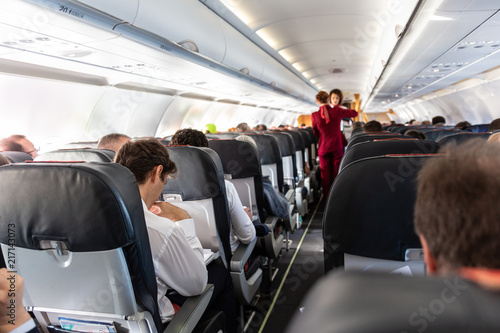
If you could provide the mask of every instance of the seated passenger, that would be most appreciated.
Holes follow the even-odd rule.
[[[491,134],[491,135],[488,139],[487,141],[489,142],[493,142],[497,143],[500,142],[500,132],[495,133]]]
[[[457,123],[455,126],[456,129],[464,130],[466,128],[472,125],[467,121],[464,121]]]
[[[427,139],[426,138],[426,136],[424,132],[416,130],[409,130],[405,132],[405,135],[408,136],[423,140]]]
[[[22,300],[23,300],[24,288],[24,282],[21,276],[9,271],[5,268],[0,268],[0,333],[7,333],[15,330],[18,333],[38,333],[38,330],[33,320],[24,307]]]
[[[124,134],[116,133],[112,133],[104,136],[99,140],[97,147],[99,149],[106,149],[114,151],[116,154],[121,147],[124,143],[131,141],[130,137]]]
[[[263,124],[257,124],[259,125],[255,126],[254,130],[257,131],[263,131],[267,130],[267,126]]]
[[[158,301],[161,318],[164,323],[170,321],[175,314],[174,307],[166,295],[168,290],[172,289],[184,296],[192,296],[200,294],[205,288],[207,283],[207,271],[205,266],[202,247],[195,233],[194,222],[186,212],[172,205],[166,205],[162,207],[166,217],[160,217],[148,211],[159,197],[168,177],[176,173],[176,166],[170,159],[168,151],[155,139],[128,142],[122,146],[115,157],[115,162],[128,168],[135,176],[138,184],[145,216],[158,286]]]
[[[235,129],[235,132],[248,132],[252,131],[249,125],[245,122],[238,124]]]
[[[421,122],[421,125],[426,126],[431,125],[431,121],[427,120],[425,120]]]
[[[491,132],[495,131],[500,129],[500,118],[496,118],[498,119],[495,119],[490,123],[488,131]]]
[[[479,140],[467,142],[459,146],[451,145],[443,147],[443,156],[429,159],[419,172],[414,224],[422,245],[428,275],[441,277],[446,279],[408,277],[367,273],[333,274],[317,286],[306,302],[304,314],[297,316],[287,332],[303,332],[307,329],[316,332],[373,332],[373,326],[388,332],[437,332],[452,331],[489,332],[498,331],[500,321],[496,311],[488,311],[500,306],[500,229],[498,218],[500,211],[497,199],[500,195],[500,146]],[[323,298],[326,287],[330,292]],[[488,301],[484,307],[481,300]]]
[[[381,123],[375,120],[374,120],[367,122],[363,127],[363,131],[366,133],[372,133],[381,132],[383,131]]]
[[[10,135],[12,136],[0,140],[0,151],[20,151],[28,154],[34,158],[38,155],[38,149],[34,147],[33,143],[27,139],[25,135]]]
[[[234,252],[237,248],[239,243],[248,244],[256,238],[256,231],[249,215],[250,211],[243,208],[241,201],[234,185],[225,179],[226,193],[227,191],[228,209],[231,222],[230,239],[231,251]],[[208,141],[205,135],[200,131],[188,128],[189,129],[182,129],[177,131],[171,139],[170,145],[188,145],[196,147],[208,147]]]
[[[444,126],[446,122],[444,117],[440,116],[436,116],[432,118],[432,125],[436,126],[434,127],[439,127]]]

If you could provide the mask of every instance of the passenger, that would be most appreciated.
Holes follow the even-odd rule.
[[[0,151],[20,151],[28,154],[34,158],[38,155],[38,149],[34,147],[33,143],[27,139],[25,135],[11,135],[10,137],[0,140]]]
[[[235,131],[238,132],[248,132],[252,131],[248,124],[244,122],[243,123],[239,123],[236,127]]]
[[[356,135],[359,134],[364,133],[363,128],[363,127],[365,124],[366,123],[359,121],[355,121],[357,122],[354,122],[352,127],[351,138]]]
[[[116,133],[112,133],[104,136],[99,140],[97,147],[99,149],[106,149],[114,151],[116,154],[121,147],[121,146],[127,142],[131,141],[130,137],[124,134]]]
[[[421,125],[424,126],[426,126],[431,125],[431,121],[427,120],[423,120],[425,121],[422,121]]]
[[[0,166],[2,166],[10,163],[8,159],[1,154],[0,155]]]
[[[500,118],[497,118],[490,123],[488,131],[491,132],[495,131],[500,129]]]
[[[491,135],[488,139],[487,141],[489,142],[493,142],[497,143],[500,142],[500,132],[495,133],[491,134]]]
[[[7,333],[15,330],[16,333],[39,333],[35,323],[23,305],[24,283],[22,277],[15,273],[9,271],[5,268],[0,268],[0,333]]]
[[[464,121],[457,123],[455,126],[456,129],[464,130],[466,128],[471,126],[471,124],[467,121]]]
[[[207,124],[206,127],[206,134],[213,134],[217,133],[216,125],[214,124]]]
[[[267,126],[263,124],[259,124],[253,129],[256,131],[263,131],[267,130]]]
[[[423,140],[427,139],[426,138],[426,136],[424,132],[416,130],[409,130],[405,132],[405,135],[408,136]]]
[[[343,118],[348,118],[357,116],[359,112],[341,107],[343,97],[341,90],[335,89],[330,92],[330,96],[326,91],[320,91],[316,96],[316,102],[321,105],[319,110],[311,114],[312,127],[315,136],[319,137],[318,144],[318,153],[320,164],[321,178],[321,182],[323,189],[323,198],[326,202],[330,189],[331,184],[337,175],[339,167],[344,151],[342,140],[342,134],[340,130],[340,123]],[[330,101],[333,105],[333,107],[330,106]]]
[[[229,213],[231,222],[230,227],[230,239],[231,251],[234,252],[237,248],[240,241],[244,244],[248,244],[255,239],[256,235],[255,228],[251,220],[251,214],[249,208],[244,209],[236,189],[232,183],[226,180],[225,181]],[[188,128],[179,130],[173,136],[170,143],[172,145],[188,145],[196,147],[208,147],[208,141],[205,135],[200,131]]]
[[[206,288],[208,275],[204,260],[202,247],[195,233],[194,221],[184,210],[165,202],[161,203],[162,217],[155,215],[149,211],[158,199],[169,176],[175,174],[177,170],[175,165],[170,159],[167,149],[154,138],[125,143],[115,155],[115,162],[128,168],[134,175],[139,186],[153,259],[158,287],[158,302],[161,318],[164,323],[170,321],[175,313],[175,307],[167,296],[167,291],[173,289],[181,295],[186,297],[198,295]],[[225,292],[225,280],[220,280],[214,283],[215,290],[211,300],[211,307],[219,308],[219,296]]]
[[[371,133],[382,132],[383,130],[381,123],[375,120],[374,120],[367,122],[363,127],[363,131],[366,133]]]
[[[432,118],[432,125],[436,126],[434,127],[439,127],[444,126],[444,125],[446,122],[444,117],[440,116],[436,116]]]

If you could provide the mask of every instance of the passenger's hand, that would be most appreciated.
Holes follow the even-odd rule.
[[[27,311],[25,309],[22,301],[24,290],[24,282],[21,276],[17,275],[18,274],[8,272],[6,268],[2,268],[0,271],[0,333],[6,333],[20,326],[30,320],[31,318]]]
[[[180,208],[167,202],[157,202],[151,207],[150,212],[151,212],[159,216],[167,218],[175,222],[182,220],[192,218],[187,212]]]
[[[249,207],[243,206],[244,210],[249,217],[251,221],[253,218],[253,216],[251,211]]]

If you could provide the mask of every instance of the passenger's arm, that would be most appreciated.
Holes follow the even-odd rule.
[[[24,282],[21,276],[8,272],[6,268],[2,268],[0,271],[0,333],[6,333],[21,328],[20,332],[26,332],[35,328],[34,322],[32,321],[30,316],[24,307],[22,301],[24,290]]]
[[[192,218],[189,214],[181,208],[178,207],[167,202],[156,202],[150,210],[154,210],[153,213],[159,216],[167,218],[175,222],[182,220]],[[158,211],[159,208],[159,213]]]
[[[242,204],[237,192],[233,184],[229,182],[226,182],[226,190],[228,198],[228,208],[232,224],[233,232],[240,242],[244,244],[248,244],[256,237],[256,233],[254,225],[245,211]]]
[[[163,244],[162,248],[154,263],[156,267],[156,274],[158,278],[168,284],[168,288],[176,290],[180,294],[184,296],[191,296],[198,295],[205,289],[208,277],[201,247],[193,249],[187,240],[183,230],[176,226],[167,240],[160,240],[159,244]],[[157,233],[154,237],[164,237],[164,234]],[[153,241],[152,243],[158,243]]]

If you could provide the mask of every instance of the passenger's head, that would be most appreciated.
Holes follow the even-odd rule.
[[[329,94],[325,91],[320,91],[316,96],[316,102],[319,104],[328,104],[329,102]]]
[[[500,209],[498,202],[500,195],[500,145],[486,143],[481,140],[472,140],[459,146],[449,145],[442,149],[443,155],[428,160],[421,170],[418,177],[418,189],[415,207],[415,228],[421,239],[429,274],[435,274],[453,272],[462,267],[476,267],[500,269],[500,224],[498,220]]]
[[[337,105],[342,105],[343,99],[343,95],[340,89],[334,89],[330,91],[329,97],[330,101],[334,106]]]
[[[34,159],[38,154],[38,149],[34,147],[33,143],[27,139],[25,135],[11,135],[10,137],[0,140],[0,151],[20,151],[29,154]]]
[[[429,120],[425,120],[421,122],[421,125],[428,126],[426,125],[431,125],[431,122]]]
[[[446,122],[444,117],[440,116],[436,116],[432,118],[432,125],[441,124],[439,123],[445,124]]]
[[[106,149],[111,150],[117,152],[124,143],[131,141],[130,137],[124,134],[116,133],[112,133],[104,136],[99,140],[97,148],[100,149]]]
[[[381,123],[375,120],[374,120],[367,122],[363,127],[363,131],[366,133],[378,132],[382,132],[382,127]]]
[[[251,131],[251,129],[249,125],[245,122],[241,123],[239,123],[236,127],[236,132],[247,132]]]
[[[9,160],[1,154],[0,155],[0,166],[7,165],[5,164],[10,164]]]
[[[165,182],[169,175],[174,175],[177,171],[175,164],[171,160],[167,150],[157,139],[142,139],[144,140],[130,141],[123,145],[116,154],[114,162],[122,165],[128,168],[134,175],[139,185],[146,183],[154,174],[159,174],[162,181]]]
[[[455,126],[456,129],[460,129],[462,130],[466,128],[467,127],[471,126],[471,124],[467,121],[464,121],[457,123]]]
[[[487,141],[489,142],[500,143],[500,132],[498,132],[491,134],[491,135],[488,139]]]
[[[259,124],[255,127],[255,131],[263,131],[267,130],[267,126],[263,124]]]
[[[495,119],[491,122],[489,126],[489,130],[487,131],[491,132],[497,130],[499,130],[500,128],[500,118],[496,118],[498,119]]]
[[[365,123],[360,121],[355,121],[357,122],[354,122],[352,127],[353,129],[362,128],[364,127]]]
[[[416,130],[409,130],[405,132],[405,135],[408,136],[419,139],[425,140],[426,138],[426,136],[424,132]]]
[[[170,141],[170,145],[188,145],[198,147],[208,147],[208,141],[204,133],[194,129],[189,128],[183,129],[177,131],[171,139]]]

